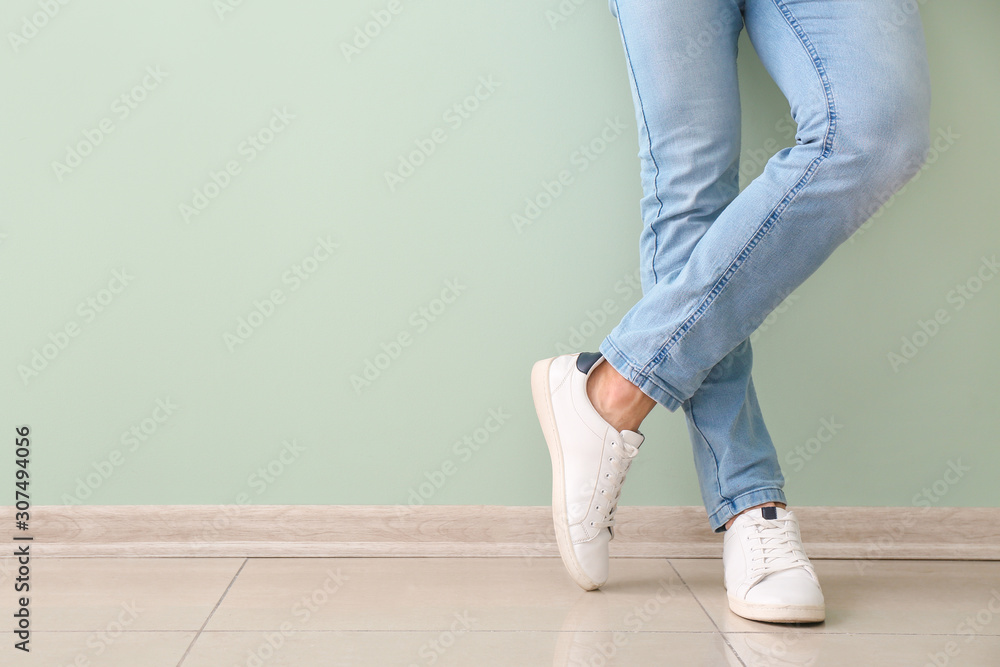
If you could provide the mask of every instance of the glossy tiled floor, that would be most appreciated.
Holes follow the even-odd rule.
[[[684,667],[719,666],[987,666],[1000,665],[1000,562],[882,561],[814,561],[827,598],[828,621],[807,626],[773,625],[742,620],[727,610],[719,560],[614,559],[610,582],[600,592],[582,592],[565,574],[558,559],[166,558],[76,559],[37,558],[32,566],[32,652],[26,655],[7,646],[2,648],[2,665],[189,667],[352,665],[389,666],[679,665]]]

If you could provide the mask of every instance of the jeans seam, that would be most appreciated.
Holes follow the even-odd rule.
[[[837,113],[831,85],[821,58],[800,24],[782,0],[771,0],[782,15],[811,60],[826,97],[827,109],[827,126],[820,154],[811,161],[799,179],[773,208],[744,247],[723,273],[695,311],[679,326],[661,346],[657,353],[642,369],[641,374],[649,372],[666,358],[671,350],[701,318],[760,242],[779,220],[782,214],[805,186],[809,184],[818,168],[833,153],[833,141],[836,133]]]
[[[621,23],[620,10],[617,0],[615,0],[616,11],[615,16],[622,39],[626,60],[635,90],[640,113],[647,138],[647,145],[651,161],[653,162],[655,169],[653,180],[653,195],[659,205],[655,218],[659,217],[663,207],[663,201],[659,198],[658,184],[659,167],[654,156],[652,148],[649,129],[642,100],[629,51],[624,29]],[[654,259],[658,248],[658,236],[652,223],[649,228],[653,235],[654,247],[651,254],[650,269],[652,271],[654,284],[658,281]]]
[[[688,401],[691,423],[708,447],[712,455],[715,468],[715,479],[719,498],[725,502],[731,504],[733,500],[724,494],[721,488],[721,482],[719,478],[719,464],[717,455],[713,447],[696,421],[694,405],[690,400]]]
[[[782,14],[789,26],[796,35],[800,43],[805,49],[812,60],[817,74],[826,94],[828,118],[827,129],[823,144],[824,148],[822,157],[828,157],[833,151],[833,139],[835,134],[837,121],[836,107],[833,95],[832,86],[829,81],[824,64],[811,40],[809,39],[801,25],[784,2],[784,0],[772,0],[774,4]]]

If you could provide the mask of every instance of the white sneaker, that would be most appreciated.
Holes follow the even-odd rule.
[[[797,519],[793,512],[777,507],[755,508],[738,516],[724,535],[724,578],[730,609],[738,615],[752,620],[790,623],[823,621],[825,617],[825,602],[819,582],[811,563],[803,550]]]
[[[644,438],[640,432],[627,430],[620,432],[603,419],[589,400],[586,388],[587,380],[595,367],[605,359],[600,353],[576,353],[538,361],[532,368],[531,385],[534,404],[549,450],[553,473],[552,504],[555,533],[561,557],[571,577],[585,590],[593,590],[606,583],[608,575],[608,544],[613,537],[614,515],[625,475]]]

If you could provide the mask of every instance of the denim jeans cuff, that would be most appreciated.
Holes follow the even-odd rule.
[[[600,352],[604,357],[620,374],[638,387],[641,391],[672,412],[681,407],[683,401],[675,396],[676,390],[670,387],[665,387],[660,383],[647,375],[639,375],[640,369],[615,346],[608,337],[603,340],[599,348]]]
[[[769,502],[787,503],[783,490],[777,487],[768,487],[747,492],[733,499],[723,502],[714,512],[710,512],[709,517],[710,526],[714,532],[724,532],[726,523],[741,512],[752,507]]]

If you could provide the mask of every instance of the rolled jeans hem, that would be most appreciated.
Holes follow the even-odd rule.
[[[642,368],[630,360],[608,337],[600,345],[599,350],[606,360],[624,377],[639,388],[645,394],[672,412],[681,407],[683,400],[678,398],[681,394],[673,387],[656,378],[641,372]]]
[[[747,509],[769,502],[779,502],[788,504],[782,489],[778,487],[767,487],[747,492],[735,498],[724,501],[722,505],[709,515],[709,522],[714,532],[724,532],[726,523],[732,518]]]

